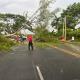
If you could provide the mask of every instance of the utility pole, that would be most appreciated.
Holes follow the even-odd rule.
[[[64,26],[64,19],[63,22],[63,36],[62,34],[63,38],[65,33],[64,31],[65,27]]]
[[[65,42],[66,40],[66,15],[64,19],[65,25]]]
[[[66,15],[63,20],[63,35],[62,36],[64,37],[64,41],[66,41]]]

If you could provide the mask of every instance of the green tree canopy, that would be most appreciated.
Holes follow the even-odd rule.
[[[66,15],[67,19],[67,27],[75,29],[74,28],[75,26],[78,22],[80,18],[80,3],[74,3],[74,4],[69,6],[65,11],[64,9],[62,15],[61,13],[61,18],[64,18]]]
[[[16,31],[23,26],[23,25],[26,21],[26,18],[25,17],[21,15],[9,14],[0,14],[0,21],[2,21],[4,22],[0,22],[0,27],[2,27],[4,31],[4,27],[5,29],[6,31],[10,32],[12,28],[13,32],[15,32]],[[9,19],[13,19],[14,23],[12,24],[8,23]],[[6,21],[6,25],[5,23]],[[4,25],[5,25],[6,26],[4,26]]]
[[[73,27],[77,26],[75,25],[79,23],[80,17],[80,3],[74,3],[74,4],[67,6],[69,7],[65,10],[62,11],[64,12],[60,15],[62,16],[57,19],[59,20],[56,19],[52,21],[52,26],[57,26],[58,24],[58,29],[62,28],[63,24],[64,17],[66,16],[67,20],[67,27],[73,29],[75,28]]]

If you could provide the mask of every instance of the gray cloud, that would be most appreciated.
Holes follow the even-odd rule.
[[[4,13],[2,12],[8,13],[12,13],[23,14],[23,13],[28,11],[30,14],[34,13],[35,11],[38,7],[39,1],[41,0],[0,0],[0,12]],[[64,8],[68,6],[70,4],[74,2],[80,2],[80,0],[56,0],[55,4],[53,5],[52,3],[52,8],[53,6],[52,10],[56,8],[57,7]]]
[[[26,5],[30,7],[32,7],[33,5],[33,7],[37,5],[35,4],[39,2],[39,0],[34,0],[36,1],[30,0],[6,0],[4,1],[0,0],[0,7],[5,7],[10,5],[14,3],[17,5],[21,5],[19,6],[24,5],[25,6]]]
[[[34,0],[36,1],[30,0],[4,0],[6,1],[2,0],[4,1],[0,0],[0,12],[4,12],[7,13],[5,12],[10,13],[8,12],[13,13],[17,13],[22,14],[24,12],[29,11],[31,13],[35,11],[38,7],[38,4],[39,0]]]
[[[9,0],[2,1],[0,0],[0,8],[3,7],[5,7],[10,4],[14,2],[13,1],[9,1]]]

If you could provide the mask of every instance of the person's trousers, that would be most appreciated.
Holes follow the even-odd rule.
[[[28,43],[28,48],[29,50],[33,50],[33,43],[31,42]]]

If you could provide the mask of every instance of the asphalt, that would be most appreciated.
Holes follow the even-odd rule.
[[[3,56],[1,56],[0,61],[0,80],[40,80],[40,76],[38,74],[38,70],[37,72],[36,66],[38,66],[44,79],[45,80],[80,80],[80,59],[75,57],[75,56],[70,55],[58,50],[54,48],[35,48],[35,50],[30,52],[30,51],[27,50],[27,46],[20,46],[15,48],[14,47],[13,51],[8,54],[7,54]]]
[[[36,76],[38,74],[34,73],[36,72],[34,66],[34,64],[32,62],[32,56],[30,56],[32,55],[28,56],[29,51],[28,53],[27,48],[26,46],[19,46],[21,47],[16,47],[13,52],[10,53],[4,56],[0,59],[0,80],[38,80]]]
[[[72,44],[73,43],[64,43],[57,46],[59,47],[59,48],[70,51],[77,54],[80,54],[80,46]]]
[[[80,53],[80,43],[78,44],[74,44],[68,43],[66,44],[67,46],[72,48],[74,52]]]

